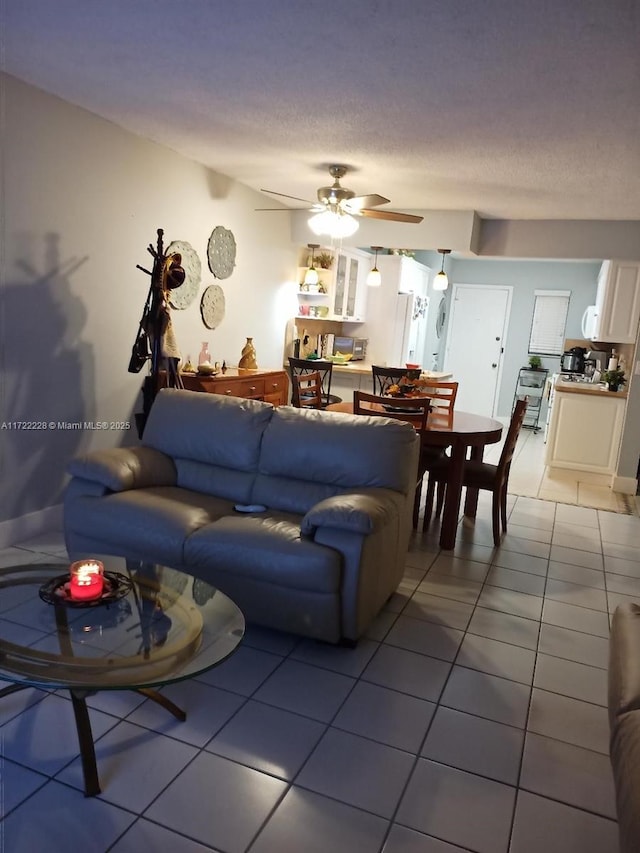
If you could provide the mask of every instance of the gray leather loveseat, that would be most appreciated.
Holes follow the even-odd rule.
[[[112,554],[157,562],[186,571],[215,585],[238,603],[248,621],[332,642],[357,640],[399,584],[411,529],[412,506],[417,473],[418,439],[412,426],[400,421],[273,406],[263,402],[166,388],[157,395],[148,419],[141,447],[101,450],[73,459],[68,468],[72,478],[65,493],[64,512],[65,537],[70,556]],[[263,504],[267,510],[244,514],[233,509],[236,505]]]
[[[619,605],[613,616],[609,650],[609,691],[610,755],[614,778],[621,853],[638,853],[640,849],[640,606],[633,604]]]

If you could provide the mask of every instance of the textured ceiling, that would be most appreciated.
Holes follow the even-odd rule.
[[[2,65],[7,72],[203,163],[254,188],[266,188],[313,200],[317,187],[330,182],[322,164],[344,163],[354,168],[342,183],[358,193],[377,192],[391,199],[393,209],[477,210],[483,216],[503,218],[640,219],[640,0],[343,0],[3,0]]]

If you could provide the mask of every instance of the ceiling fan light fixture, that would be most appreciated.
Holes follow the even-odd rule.
[[[312,251],[311,260],[310,265],[306,271],[304,279],[304,285],[317,285],[319,282],[319,275],[315,267],[314,258],[315,249],[319,248],[319,244],[307,244]]]
[[[434,277],[433,284],[433,289],[437,291],[443,291],[447,289],[449,283],[448,278],[444,270],[444,264],[446,255],[452,252],[450,249],[438,249],[437,251],[442,254],[442,266],[440,272]]]
[[[382,282],[381,274],[377,267],[377,258],[378,252],[382,250],[383,246],[372,246],[371,248],[375,253],[373,266],[367,276],[366,284],[370,287],[380,287]]]
[[[328,210],[325,210],[310,217],[308,221],[309,226],[313,232],[319,236],[326,235],[337,239],[351,236],[359,229],[359,224],[355,218],[349,214],[345,213],[339,213]]]

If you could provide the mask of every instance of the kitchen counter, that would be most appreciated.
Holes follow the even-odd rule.
[[[357,361],[355,362],[349,362],[343,365],[334,364],[333,369],[333,373],[339,373],[372,376],[372,364],[365,361]],[[449,372],[421,371],[421,377],[438,381],[448,381],[453,378],[453,374]]]
[[[563,380],[559,378],[554,385],[557,392],[565,392],[575,394],[585,394],[599,396],[622,398],[626,399],[627,395],[627,390],[621,390],[614,392],[608,390],[606,384],[602,383],[588,383]]]
[[[341,365],[334,364],[332,374],[331,393],[347,401],[352,401],[354,389],[373,393],[372,364],[366,361],[356,361]],[[447,372],[422,371],[421,377],[438,381],[450,381],[454,374]]]

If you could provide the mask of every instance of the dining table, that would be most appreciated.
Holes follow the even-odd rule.
[[[454,410],[449,417],[429,417],[426,431],[422,431],[421,438],[423,444],[434,447],[451,448],[451,463],[449,467],[439,544],[443,550],[453,550],[455,544],[463,487],[464,466],[468,453],[471,460],[482,461],[485,447],[500,441],[503,429],[502,423],[490,417]],[[463,515],[475,519],[478,499],[478,490],[467,488]],[[344,401],[326,406],[326,411],[349,413],[353,414],[353,402]],[[387,413],[377,404],[369,404],[373,414],[378,415]],[[401,418],[410,422],[416,422],[416,416],[406,412]],[[362,404],[362,409],[366,409],[368,404]]]

